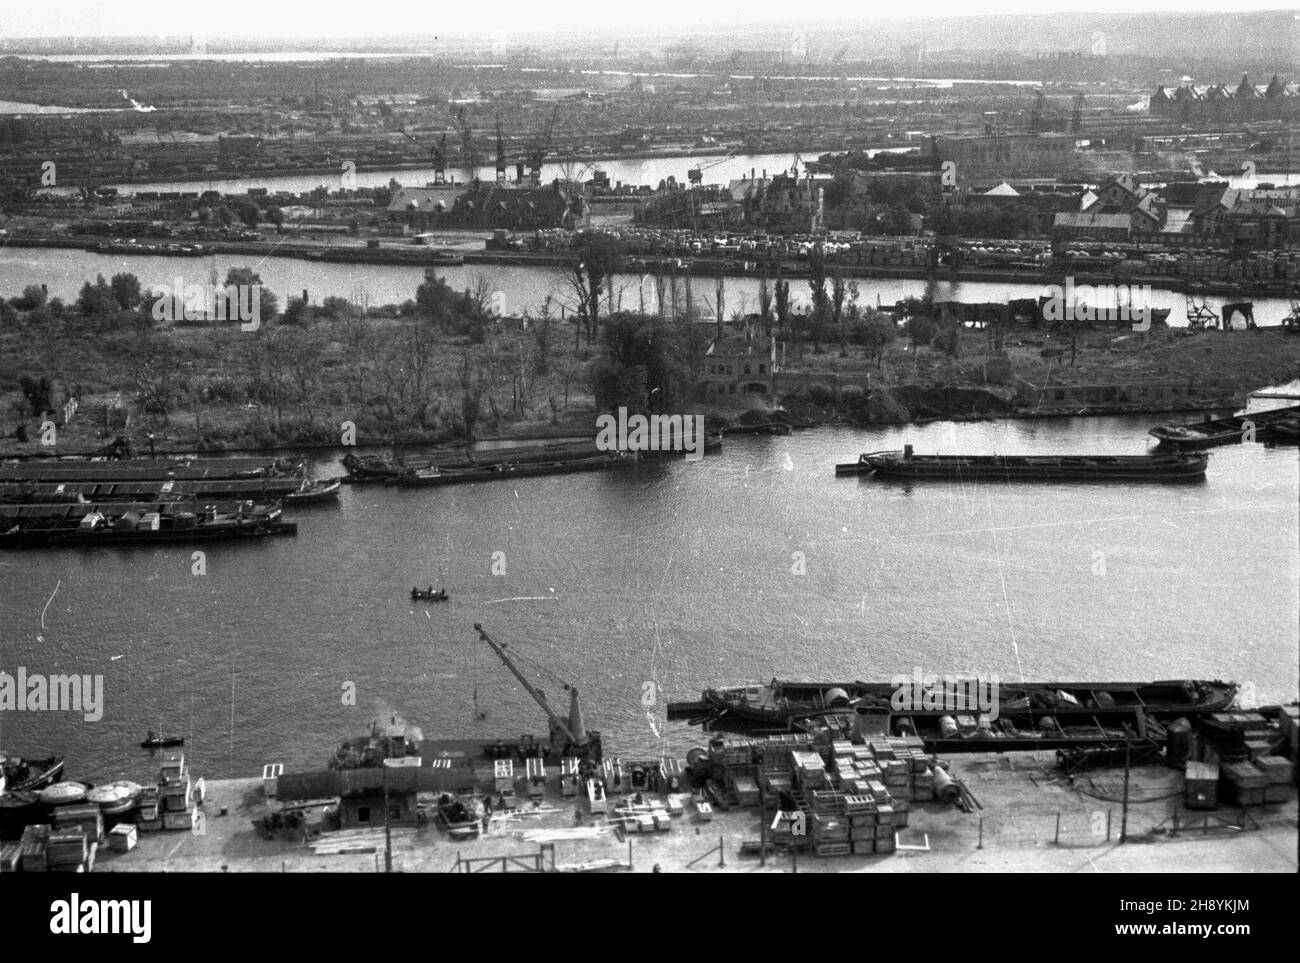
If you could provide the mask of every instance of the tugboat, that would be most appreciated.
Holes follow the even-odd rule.
[[[4,786],[6,792],[36,792],[60,781],[63,775],[64,759],[61,755],[44,759],[26,759],[21,757],[0,755],[0,785]]]

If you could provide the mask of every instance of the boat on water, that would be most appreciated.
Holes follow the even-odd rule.
[[[140,742],[141,748],[150,749],[184,745],[184,737],[176,736],[156,735],[153,730],[149,730],[145,739]]]
[[[319,504],[337,500],[341,484],[341,479],[335,478],[327,480],[304,480],[298,489],[285,495],[283,499],[286,504],[291,505]]]
[[[250,514],[242,508],[233,513],[220,513],[210,506],[200,512],[172,509],[189,507],[163,504],[152,510],[139,511],[139,506],[90,506],[88,510],[76,505],[46,506],[0,506],[0,547],[9,549],[111,545],[149,545],[241,539],[297,534],[297,523],[283,521],[279,507]],[[62,509],[62,514],[52,512],[39,513],[43,507]],[[114,508],[126,509],[113,513]]]
[[[57,756],[40,759],[31,759],[15,756],[3,756],[0,762],[0,781],[3,785],[5,792],[37,792],[59,782],[63,777],[65,757]]]
[[[342,463],[348,473],[344,478],[349,484],[380,483],[390,481],[398,476],[404,470],[403,466],[375,455],[357,455],[349,452],[343,459]]]
[[[856,462],[836,464],[836,475],[873,474],[878,477],[918,480],[971,481],[1193,481],[1204,478],[1208,455],[1176,452],[1150,455],[916,455],[909,444],[901,451],[886,451],[862,454]]]
[[[272,478],[302,475],[303,459],[259,457],[201,458],[197,456],[170,459],[72,458],[46,458],[26,460],[9,460],[0,462],[0,482],[136,482],[156,480],[204,481]]]
[[[425,590],[421,590],[413,588],[411,592],[411,601],[417,601],[440,602],[448,601],[449,597],[445,589],[439,589],[435,591],[431,589]]]
[[[945,680],[916,693],[910,678],[907,684],[862,682],[799,682],[773,679],[769,684],[704,690],[700,702],[668,703],[668,719],[684,719],[694,724],[723,724],[765,731],[789,731],[798,720],[837,714],[851,714],[861,708],[890,712],[920,719],[983,711],[975,704],[953,708],[953,694],[970,702],[976,698],[969,685],[958,685],[959,680]],[[1150,682],[1048,682],[999,685],[996,695],[998,716],[1026,723],[1049,716],[1058,720],[1122,715],[1137,710],[1154,719],[1167,719],[1225,711],[1236,698],[1238,687],[1229,681],[1169,680]],[[926,709],[927,693],[934,707]]]
[[[396,477],[395,482],[399,487],[421,487],[514,479],[526,477],[613,469],[630,466],[635,460],[634,456],[621,452],[610,452],[588,457],[536,462],[503,462],[469,468],[443,468],[435,466],[423,469],[409,469]]]
[[[299,501],[325,501],[337,495],[337,487],[329,488],[333,481],[319,481],[288,477],[253,479],[210,479],[200,480],[150,479],[131,481],[114,480],[67,482],[0,482],[0,504],[36,503],[60,503],[185,501],[223,499],[240,501],[249,499]]]
[[[1206,414],[1201,422],[1192,422],[1160,425],[1152,428],[1148,433],[1159,440],[1162,446],[1181,449],[1200,449],[1252,440],[1277,423],[1300,417],[1300,406],[1291,406],[1270,410],[1215,419]]]

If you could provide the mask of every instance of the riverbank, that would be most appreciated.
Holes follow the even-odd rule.
[[[261,241],[202,240],[202,244],[211,254],[242,255],[387,266],[446,267],[447,262],[434,254],[435,248],[392,241],[369,248],[364,238],[340,238],[335,235],[312,242],[297,235],[291,242],[285,238]],[[877,264],[848,260],[834,265],[862,278],[986,283],[1064,285],[1068,279],[1077,285],[1113,285],[1117,283],[1115,272],[1072,270],[1067,272],[1047,266],[1037,270],[1027,268],[937,267]],[[1282,297],[1292,291],[1292,283],[1283,279],[1201,280],[1169,275],[1124,275],[1121,283],[1150,286],[1181,294]],[[678,258],[697,277],[708,278],[717,276],[759,278],[765,273],[799,280],[811,277],[806,263],[797,260],[745,261],[703,256]],[[461,245],[455,251],[465,264],[547,268],[566,268],[572,260],[568,254],[547,252],[471,250]],[[103,237],[24,233],[11,236],[6,242],[9,247],[93,250],[105,241]],[[457,229],[451,236],[462,239],[465,231]],[[141,251],[139,256],[157,256],[158,252]],[[131,257],[131,253],[118,250],[113,254]]]

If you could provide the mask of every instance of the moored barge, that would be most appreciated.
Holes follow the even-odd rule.
[[[862,454],[856,462],[836,464],[836,475],[873,474],[878,477],[913,480],[968,481],[1089,481],[1160,482],[1195,481],[1204,478],[1208,455],[1176,452],[1151,455],[915,455],[909,444],[901,451],[886,451]]]
[[[1157,439],[1162,446],[1181,449],[1200,449],[1252,440],[1277,424],[1284,424],[1300,415],[1300,406],[1291,406],[1266,411],[1213,419],[1206,416],[1203,421],[1160,425],[1149,430],[1148,434]]]

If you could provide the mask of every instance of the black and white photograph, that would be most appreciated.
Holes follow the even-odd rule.
[[[393,876],[554,874],[599,900],[667,897],[626,877],[674,873],[708,907],[725,877],[887,874],[866,892],[941,905],[964,894],[1047,895],[1056,880],[1092,878],[1088,925],[1103,933],[1240,939],[1265,905],[1225,885],[1245,874],[1296,874],[1300,659],[1300,12],[1284,3],[1124,2],[731,3],[445,5],[61,0],[0,11],[0,871],[43,894],[23,928],[142,944],[191,891],[266,906],[330,875],[339,901]]]

